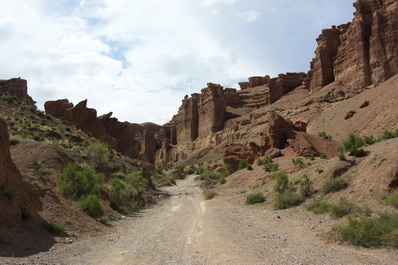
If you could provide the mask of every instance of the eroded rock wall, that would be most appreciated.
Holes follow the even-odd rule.
[[[384,81],[398,73],[398,1],[394,0],[358,0],[353,4],[356,9],[352,23],[342,25],[336,28],[328,29],[324,30],[317,40],[318,44],[316,55],[311,64],[307,85],[312,91],[318,90],[322,87],[334,81],[352,88],[359,88]]]
[[[0,80],[0,87],[1,87],[3,91],[7,92],[11,95],[14,96],[23,103],[29,105],[35,105],[36,102],[28,95],[28,91],[27,82],[25,79],[17,78],[13,78],[9,80]]]

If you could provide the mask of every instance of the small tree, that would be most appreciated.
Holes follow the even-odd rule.
[[[282,194],[287,191],[289,191],[292,187],[292,185],[291,180],[290,182],[287,174],[283,172],[281,172],[276,174],[275,175],[274,179],[275,178],[277,182],[274,186],[274,191],[280,194]]]
[[[346,140],[343,141],[342,145],[339,146],[340,153],[341,152],[349,152],[351,156],[352,155],[359,157],[359,156],[363,156],[365,153],[364,149],[360,148],[365,144],[362,138],[359,136],[353,133],[351,133]]]

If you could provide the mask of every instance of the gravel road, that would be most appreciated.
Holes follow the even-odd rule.
[[[171,196],[153,207],[142,211],[134,217],[124,218],[116,224],[113,232],[78,240],[71,244],[58,243],[49,251],[22,258],[12,258],[0,257],[0,264],[101,264],[105,265],[114,264],[398,264],[398,250],[382,249],[373,250],[350,246],[325,243],[317,234],[329,229],[334,220],[324,215],[313,215],[301,207],[284,211],[273,211],[269,204],[246,206],[231,193],[206,201],[202,198],[202,192],[192,175],[185,180],[179,181],[177,186],[164,188]]]

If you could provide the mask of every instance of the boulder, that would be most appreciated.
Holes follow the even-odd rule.
[[[49,101],[45,102],[44,106],[46,113],[53,116],[57,118],[61,118],[66,114],[67,110],[73,108],[73,103],[70,103],[68,99],[59,99],[61,100],[53,101]]]
[[[254,164],[255,156],[254,152],[247,147],[243,145],[239,144],[235,145],[232,145],[225,147],[223,157],[224,165],[226,164],[230,164],[233,170],[235,171],[237,170],[239,166],[239,162],[242,160],[247,160],[250,164]]]

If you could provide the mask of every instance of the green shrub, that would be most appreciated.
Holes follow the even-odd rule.
[[[332,139],[332,136],[331,135],[327,135],[324,131],[320,132],[319,131],[318,135],[326,139]]]
[[[209,200],[213,198],[219,194],[213,190],[208,190],[204,192],[204,196],[206,200]]]
[[[369,136],[364,136],[363,138],[363,142],[364,140],[365,144],[370,145],[374,144],[376,141],[376,140],[373,135]]]
[[[187,176],[188,175],[193,175],[191,174],[195,173],[196,168],[195,165],[191,165],[186,171]]]
[[[225,162],[224,166],[226,170],[228,173],[229,174],[233,174],[234,172],[234,170],[230,164],[226,163]]]
[[[100,200],[97,195],[93,194],[91,194],[86,196],[82,196],[79,200],[79,204],[82,210],[88,214],[89,215],[95,218],[98,218],[104,215],[104,211]]]
[[[59,193],[64,197],[68,199],[74,200],[78,200],[84,195],[95,194],[99,194],[99,186],[103,183],[104,177],[102,174],[96,174],[93,169],[87,166],[83,166],[75,162],[71,163],[68,163],[67,167],[63,171],[57,181],[59,186]]]
[[[328,156],[329,155],[325,152],[323,152],[320,154],[320,158],[322,159],[326,159]]]
[[[322,190],[323,194],[325,194],[325,195],[331,192],[335,192],[339,191],[348,187],[349,183],[348,179],[345,177],[338,177],[327,182],[323,185]]]
[[[273,163],[271,167],[272,172],[277,172],[279,169],[279,163]]]
[[[297,206],[304,202],[305,198],[302,195],[292,191],[288,191],[281,194],[277,194],[275,198],[274,205],[275,208],[278,209],[287,209],[292,207]]]
[[[258,189],[261,185],[260,184],[256,184],[256,185],[249,186],[249,188],[255,190],[253,189]]]
[[[109,201],[110,205],[113,209],[118,211],[123,210],[128,203],[131,197],[131,193],[129,189],[129,188],[124,181],[116,178],[113,178],[111,182],[111,187],[109,195]]]
[[[315,160],[315,155],[312,153],[311,153],[309,158],[311,161]]]
[[[195,171],[196,175],[199,175],[205,172],[205,169],[204,168],[199,166],[198,169],[197,167]]]
[[[303,165],[304,164],[302,158],[298,158],[294,159],[293,157],[292,162],[294,165]]]
[[[278,171],[279,167],[279,165],[278,163],[274,163],[271,157],[269,156],[267,156],[263,159],[262,159],[260,164],[263,165],[265,171],[268,172],[274,172]]]
[[[394,132],[388,131],[390,130],[385,130],[383,135],[381,137],[382,140],[386,140],[391,139],[398,137],[398,131]]]
[[[365,152],[361,147],[365,145],[365,143],[361,137],[353,133],[351,133],[346,140],[343,141],[342,145],[339,146],[339,150],[342,152],[349,152],[350,154],[351,155],[359,157],[359,156],[363,156],[365,153]]]
[[[51,223],[43,223],[43,225],[48,232],[54,234],[62,234],[66,231],[65,230],[64,224],[63,224],[59,222],[53,222]]]
[[[305,198],[310,197],[313,193],[314,192],[313,183],[306,174],[304,175],[303,175],[301,180],[300,183],[300,194]]]
[[[392,206],[397,209],[398,209],[398,191],[396,191],[394,192],[385,199],[385,203]]]
[[[159,174],[163,174],[163,170],[161,166],[157,166],[155,169],[155,173]]]
[[[330,211],[331,216],[335,218],[340,218],[344,216],[348,215],[352,213],[356,213],[360,212],[360,209],[353,203],[349,201],[345,198],[340,198],[340,201],[336,204],[332,204],[329,209]]]
[[[329,212],[330,208],[330,204],[326,202],[322,201],[315,201],[315,202],[307,206],[307,210],[312,212],[316,214],[321,214]]]
[[[260,192],[255,192],[257,193],[253,193],[246,196],[246,204],[251,205],[253,204],[265,202],[265,196]]]
[[[250,170],[250,167],[252,170],[251,165],[247,160],[240,160],[238,168],[238,170],[246,169],[245,168]]]
[[[175,176],[171,174],[167,174],[167,175],[163,173],[164,174],[154,174],[151,176],[152,180],[156,187],[158,187],[171,186],[176,184]]]
[[[108,157],[107,156],[108,150],[108,146],[104,143],[98,140],[96,142],[92,143],[91,142],[87,148],[87,154],[90,160],[91,159],[95,164],[96,165],[100,165],[107,162]]]
[[[352,244],[367,247],[378,247],[385,245],[394,247],[398,247],[397,240],[398,242],[398,213],[381,213],[376,217],[366,217],[364,216],[358,219],[353,218],[349,218],[349,223],[345,226],[337,226],[333,227],[332,231],[342,240],[351,242]]]
[[[281,194],[288,191],[292,188],[292,183],[289,181],[288,176],[286,173],[282,172],[275,174],[274,179],[276,179],[277,182],[276,183],[274,186],[274,191],[280,194]]]
[[[201,182],[202,180],[202,185],[209,186],[213,186],[219,183],[223,184],[225,181],[226,175],[223,174],[219,172],[206,172],[201,174],[197,177]]]

